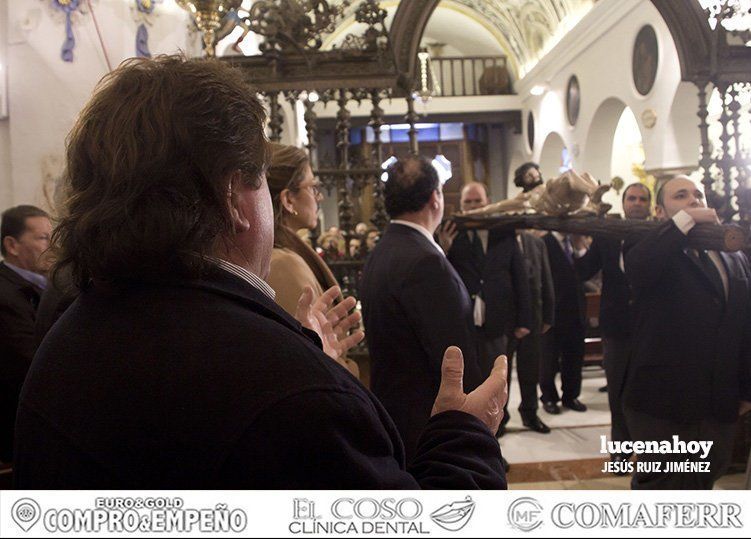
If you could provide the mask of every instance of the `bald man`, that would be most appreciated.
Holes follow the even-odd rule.
[[[473,317],[477,332],[478,346],[478,357],[482,373],[490,373],[496,356],[506,353],[509,338],[521,339],[530,333],[532,318],[530,294],[525,264],[513,232],[478,230],[456,232],[454,225],[447,225],[439,237],[449,260],[461,277],[471,296],[474,310]],[[520,376],[520,385],[524,385],[522,392],[524,399],[520,409],[526,426],[540,431],[539,420],[536,415],[536,397],[537,377],[534,373],[531,377]],[[485,185],[478,182],[470,182],[463,187],[460,200],[461,211],[467,211],[486,206],[489,202]],[[508,412],[503,418],[503,426],[508,422]],[[522,367],[522,374],[528,372]]]
[[[743,342],[749,321],[749,265],[744,254],[698,250],[688,247],[687,234],[697,223],[719,223],[714,209],[706,208],[704,193],[687,176],[675,176],[657,191],[655,215],[663,224],[626,251],[625,268],[634,296],[634,322],[633,343],[623,395],[624,414],[633,440],[672,441],[675,434],[683,441],[712,441],[712,448],[708,455],[684,453],[638,455],[640,461],[661,461],[660,472],[648,473],[637,468],[632,480],[633,489],[710,489],[730,462],[735,424],[739,415],[751,408],[751,388],[749,355]],[[675,463],[701,462],[703,470],[708,462],[708,471],[668,471]]]

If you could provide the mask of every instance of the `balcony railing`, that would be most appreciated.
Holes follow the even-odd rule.
[[[511,80],[505,56],[470,56],[468,57],[436,57],[431,59],[429,64],[435,75],[435,79],[439,87],[432,92],[435,97],[494,95],[513,94]],[[421,73],[418,73],[415,87],[419,90],[421,86]],[[428,85],[432,86],[431,78],[428,73]]]

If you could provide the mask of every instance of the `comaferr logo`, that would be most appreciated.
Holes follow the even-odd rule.
[[[551,512],[552,523],[559,528],[577,527],[586,529],[601,528],[711,528],[719,529],[742,528],[741,515],[741,505],[734,503],[669,503],[640,504],[623,503],[619,504],[584,502],[580,503],[562,502],[555,505]]]
[[[436,524],[449,531],[457,531],[462,529],[470,520],[474,512],[475,507],[475,503],[469,496],[463,501],[459,501],[444,505],[432,513],[430,517]]]

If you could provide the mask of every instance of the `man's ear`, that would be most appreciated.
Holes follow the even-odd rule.
[[[3,245],[6,252],[11,255],[16,256],[18,253],[17,248],[18,242],[15,237],[8,235],[10,236],[5,236],[2,240]]]
[[[432,192],[430,199],[430,207],[435,210],[437,210],[440,206],[440,199],[441,195],[439,193],[437,189]]]
[[[654,213],[655,217],[659,220],[666,218],[666,213],[664,209],[661,205],[656,205],[654,209]]]
[[[237,170],[230,177],[228,185],[228,201],[229,213],[233,228],[236,233],[247,232],[250,228],[250,223],[245,215],[243,194],[245,187],[243,184],[241,171]]]

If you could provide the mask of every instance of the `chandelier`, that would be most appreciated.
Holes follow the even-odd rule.
[[[176,0],[177,4],[190,13],[203,38],[205,55],[211,57],[215,56],[215,43],[220,28],[242,27],[244,31],[241,40],[249,31],[267,38],[261,45],[262,52],[273,56],[285,50],[300,52],[320,49],[322,43],[321,34],[333,32],[346,9],[351,5],[352,0],[340,0],[331,6],[328,0],[255,0],[249,8],[247,16],[243,17],[239,12],[244,0]],[[369,24],[370,28],[363,39],[356,43],[344,43],[351,46],[367,44],[376,39],[380,44],[383,33],[371,27],[385,19],[385,11],[379,10],[377,0],[365,0],[355,13],[357,22]]]
[[[202,34],[206,56],[212,57],[216,54],[214,49],[217,31],[220,27],[223,19],[232,11],[236,11],[242,5],[242,0],[176,0],[177,4],[190,13],[194,20],[197,27]]]

